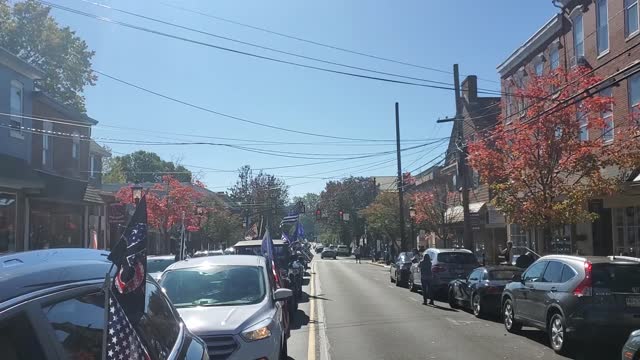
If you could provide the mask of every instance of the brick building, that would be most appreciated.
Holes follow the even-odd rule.
[[[504,61],[497,68],[500,75],[502,92],[508,94],[525,85],[529,76],[545,74],[559,67],[568,70],[578,65],[593,69],[596,76],[604,79],[617,78],[630,74],[637,69],[637,61],[640,57],[640,26],[639,21],[640,17],[638,0],[556,0],[552,2],[559,10],[559,14],[555,15]],[[618,254],[622,253],[640,256],[640,189],[634,186],[637,174],[632,174],[621,192],[612,197],[592,199],[588,205],[591,210],[599,215],[595,223],[568,225],[564,228],[565,243],[558,252],[603,255]],[[603,88],[599,95],[612,96],[615,102],[611,111],[603,115],[612,131],[604,133],[598,129],[586,130],[588,120],[584,120],[585,130],[581,136],[588,138],[601,136],[605,141],[614,142],[624,129],[623,122],[628,121],[634,108],[640,103],[640,73],[620,81],[616,86]],[[521,229],[517,224],[509,224],[509,235],[514,244],[542,249],[542,231]],[[503,116],[507,124],[523,114],[529,100],[506,95],[504,99]]]

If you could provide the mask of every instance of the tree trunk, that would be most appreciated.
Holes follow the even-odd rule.
[[[552,232],[552,228],[549,222],[546,222],[544,227],[543,234],[542,255],[546,255],[550,252],[551,244],[551,240],[553,235]]]

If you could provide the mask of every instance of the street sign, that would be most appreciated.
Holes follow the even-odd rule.
[[[344,213],[343,216],[343,220],[345,221],[349,221],[350,217],[350,214],[348,213]]]
[[[125,223],[126,219],[126,213],[125,206],[121,204],[111,204],[109,207],[109,223],[112,224],[120,224]]]

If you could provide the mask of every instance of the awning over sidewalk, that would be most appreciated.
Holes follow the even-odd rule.
[[[44,189],[40,195],[48,200],[58,200],[68,202],[85,203],[102,204],[106,203],[102,199],[98,190],[90,185],[89,186],[87,181],[66,177],[60,176],[42,171],[37,171],[40,178],[44,180]]]
[[[445,213],[445,218],[447,223],[459,223],[464,221],[464,217],[463,206],[459,205],[460,206],[456,206],[448,208]],[[485,202],[477,202],[475,203],[470,203],[469,208],[470,214],[478,214],[486,204]]]
[[[4,154],[0,154],[0,187],[14,189],[18,190],[31,188],[32,189],[40,189],[44,187],[44,183],[35,171],[29,166],[28,162],[22,159],[14,157]]]

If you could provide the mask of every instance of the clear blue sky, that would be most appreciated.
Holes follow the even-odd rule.
[[[54,9],[53,14],[61,24],[70,26],[96,51],[93,68],[156,91],[218,111],[252,120],[303,131],[347,137],[394,139],[394,102],[400,102],[402,138],[409,140],[448,137],[451,124],[435,124],[437,118],[454,114],[453,94],[449,91],[391,84],[324,73],[247,57],[145,33]],[[461,74],[477,74],[481,79],[497,80],[496,66],[558,11],[549,0],[416,0],[394,1],[366,0],[280,1],[246,0],[221,1],[163,0],[191,9],[320,42],[421,65],[450,71],[453,63],[459,63]],[[96,86],[86,90],[88,114],[101,123],[92,132],[99,142],[105,138],[160,141],[201,141],[206,139],[171,134],[185,134],[296,142],[326,142],[331,140],[293,134],[242,123],[180,105],[101,77]],[[104,4],[225,36],[322,59],[415,77],[452,82],[451,75],[389,63],[307,44],[174,9],[153,1],[95,0]],[[159,153],[165,159],[178,159],[193,171],[200,171],[205,183],[215,191],[224,190],[236,180],[236,173],[207,170],[190,166],[229,170],[248,164],[257,169],[323,161],[275,157],[228,148],[198,145],[176,146],[109,144],[116,155],[142,149]],[[394,154],[333,163],[267,171],[284,177],[293,195],[321,191],[326,180],[294,177],[358,176],[393,175],[395,170]],[[316,66],[330,66],[257,49],[158,24],[73,0],[50,0],[60,5],[218,45]],[[276,151],[338,154],[369,153],[395,150],[392,143],[373,146],[329,145],[248,145]],[[407,152],[402,159],[407,170],[414,170],[443,151],[444,146],[435,149],[431,146]],[[480,81],[480,87],[498,89],[498,83]],[[166,134],[122,129],[122,126],[160,131]]]

